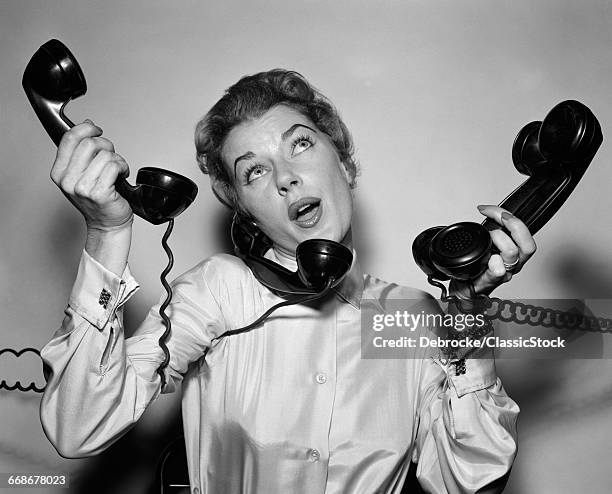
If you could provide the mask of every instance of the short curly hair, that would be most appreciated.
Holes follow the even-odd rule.
[[[195,142],[198,164],[203,172],[210,175],[212,188],[219,200],[236,211],[240,210],[236,193],[231,176],[223,165],[221,154],[225,140],[232,129],[243,122],[256,119],[275,106],[285,105],[297,111],[312,121],[316,127],[329,136],[348,171],[351,178],[351,187],[355,187],[355,181],[358,171],[358,166],[354,157],[354,149],[351,135],[333,104],[298,72],[281,69],[275,69],[244,77],[226,90],[223,96],[197,124],[195,132]]]

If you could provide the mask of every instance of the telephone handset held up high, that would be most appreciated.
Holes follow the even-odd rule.
[[[155,225],[168,222],[166,231],[162,239],[162,245],[168,257],[168,263],[160,278],[167,295],[159,310],[165,330],[159,339],[159,344],[164,353],[164,359],[157,370],[163,386],[165,382],[165,370],[171,358],[166,343],[171,333],[171,322],[165,311],[172,298],[172,289],[165,278],[173,266],[173,255],[167,243],[168,238],[173,228],[174,218],[184,211],[194,200],[198,190],[196,184],[189,179],[174,172],[152,167],[139,169],[135,186],[130,185],[123,177],[119,177],[115,183],[116,190],[127,200],[135,214]],[[69,101],[85,94],[87,88],[84,75],[76,59],[65,45],[56,39],[52,39],[41,46],[32,57],[27,65],[22,78],[22,85],[31,104],[43,126],[55,144],[58,146],[64,133],[75,125],[64,115],[64,108]]]
[[[589,108],[574,99],[559,103],[551,110],[542,122],[537,121],[527,124],[518,134],[513,144],[512,153],[513,162],[517,170],[529,178],[500,203],[502,207],[524,222],[531,234],[535,233],[551,219],[573,191],[591,162],[603,140],[600,124]],[[482,223],[462,222],[446,227],[440,226],[427,229],[416,237],[412,246],[413,255],[416,263],[430,279],[444,281],[449,279],[472,280],[485,271],[491,254],[496,251],[488,231],[500,228],[493,220],[487,219]]]
[[[85,94],[87,87],[84,75],[76,59],[65,45],[56,39],[52,39],[41,46],[30,60],[23,74],[22,84],[28,98],[43,126],[55,144],[58,145],[64,133],[75,125],[64,115],[64,108],[69,101]],[[191,180],[174,172],[152,167],[146,167],[139,170],[135,186],[130,185],[123,177],[119,177],[115,185],[116,189],[130,204],[135,214],[155,225],[164,223],[177,216],[193,202],[197,193],[197,186]]]

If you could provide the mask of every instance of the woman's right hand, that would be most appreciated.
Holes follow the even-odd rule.
[[[129,204],[117,191],[114,184],[119,176],[127,176],[129,172],[128,166],[124,159],[115,152],[112,142],[102,137],[102,129],[88,120],[65,132],[59,145],[57,155],[51,171],[51,178],[84,217],[87,225],[87,235],[85,250],[102,265],[120,277],[127,263],[131,242],[133,213]]]
[[[117,191],[114,185],[119,175],[125,176],[129,175],[129,168],[123,157],[116,153],[112,142],[102,137],[102,129],[87,119],[65,133],[59,145],[56,158],[51,171],[51,178],[84,217],[89,231],[93,230],[108,231],[120,229],[131,224],[133,213],[129,204]]]

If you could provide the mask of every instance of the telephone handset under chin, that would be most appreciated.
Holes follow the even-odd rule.
[[[23,74],[22,84],[28,98],[42,124],[54,143],[58,145],[64,133],[75,125],[64,115],[64,108],[69,101],[85,94],[87,87],[84,75],[76,59],[64,44],[53,38],[41,46],[30,60]],[[130,204],[135,214],[155,225],[164,223],[177,216],[189,206],[195,198],[198,190],[196,184],[187,178],[171,171],[150,167],[139,169],[135,186],[130,185],[123,177],[119,177],[115,185],[117,190]]]
[[[296,260],[298,269],[295,273],[263,256],[272,246],[270,239],[250,221],[236,214],[232,220],[231,235],[236,255],[242,259],[251,270],[258,281],[281,297],[300,295],[311,295],[323,291],[327,285],[334,287],[340,282],[351,267],[353,256],[351,251],[340,243],[324,239],[311,239],[301,242],[296,248]]]
[[[323,297],[328,294],[330,290],[341,282],[351,268],[354,255],[347,247],[337,242],[325,239],[309,239],[299,243],[296,249],[296,259],[298,270],[294,272],[264,257],[266,253],[272,246],[271,240],[251,221],[235,213],[231,228],[231,235],[236,255],[243,260],[258,281],[284,300],[273,306],[253,322],[244,327],[227,331],[213,339],[212,341],[252,330],[264,321],[277,309],[290,305],[304,303]]]
[[[530,176],[526,181],[501,202],[500,206],[513,214],[525,223],[531,233],[535,234],[555,214],[572,192],[588,167],[603,140],[600,124],[589,108],[577,101],[569,100],[560,103],[553,108],[542,122],[531,122],[518,133],[512,148],[512,156],[515,167],[520,173]],[[416,237],[412,246],[413,255],[416,263],[430,278],[444,281],[450,279],[469,280],[477,277],[486,270],[490,256],[495,250],[488,230],[501,228],[493,220],[487,219],[482,223],[462,222],[446,227],[439,226],[427,229]]]

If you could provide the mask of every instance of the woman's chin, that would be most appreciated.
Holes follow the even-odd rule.
[[[348,248],[352,247],[351,234],[350,226],[347,230],[331,226],[333,227],[326,227],[318,229],[314,229],[310,232],[306,232],[306,234],[301,237],[303,241],[309,239],[320,239],[329,240],[346,245]]]
[[[285,236],[282,240],[278,241],[273,240],[275,250],[289,256],[295,257],[295,253],[298,245],[302,242],[311,239],[320,239],[329,240],[340,243],[352,249],[352,241],[351,228],[345,229],[328,225],[326,226],[323,225],[319,228],[300,228],[296,231],[292,231],[290,235]]]

